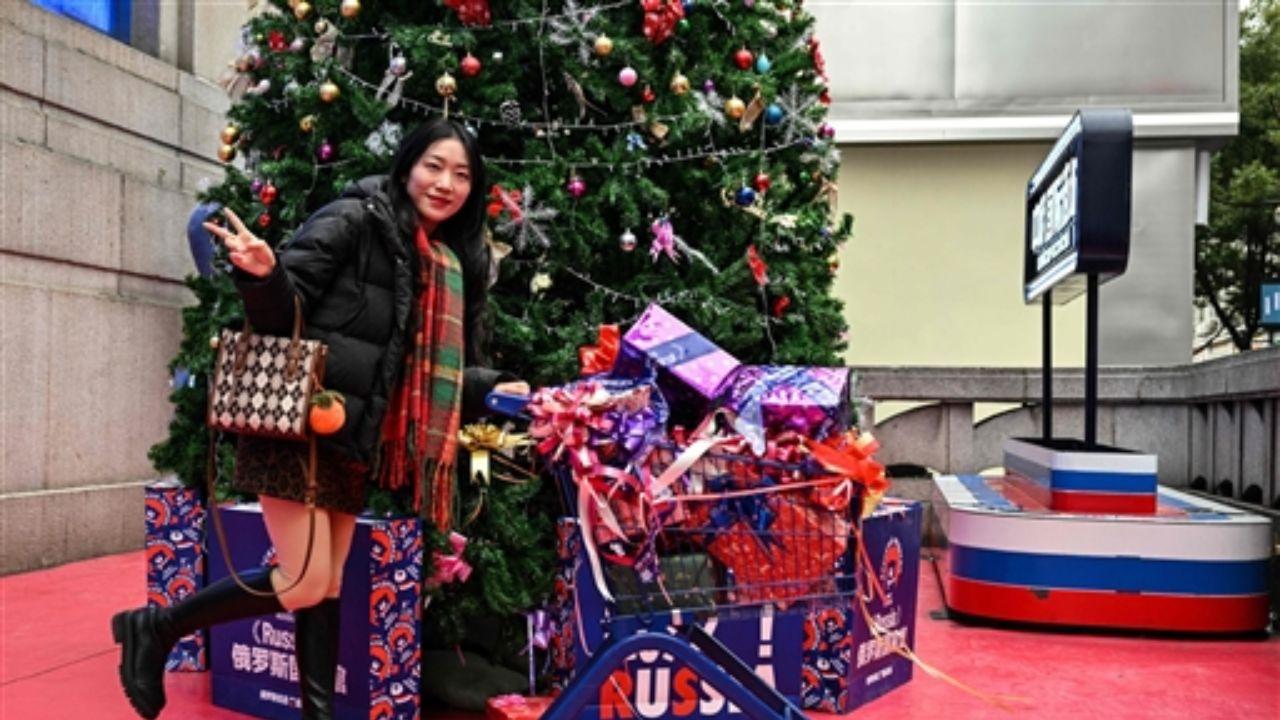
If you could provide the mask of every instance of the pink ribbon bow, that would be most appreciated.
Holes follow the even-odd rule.
[[[540,389],[533,395],[526,410],[533,417],[528,433],[537,443],[538,453],[553,462],[561,460],[566,454],[576,475],[592,473],[599,465],[598,457],[592,444],[593,434],[608,434],[612,429],[613,422],[604,414],[610,405],[610,394],[594,382],[582,382],[571,390],[561,387]]]
[[[428,582],[428,587],[435,588],[457,581],[465,583],[474,569],[462,558],[467,544],[467,538],[456,532],[450,532],[449,541],[453,554],[448,555],[438,550],[433,555],[435,571]]]
[[[665,253],[671,261],[679,263],[679,258],[676,251],[674,228],[668,218],[661,218],[653,223],[651,227],[654,238],[650,250],[651,259],[656,262],[660,255]]]

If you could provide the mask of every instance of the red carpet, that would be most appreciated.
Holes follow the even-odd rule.
[[[925,660],[976,689],[1026,698],[1027,703],[1011,715],[1032,718],[1252,718],[1280,718],[1280,637],[1261,641],[1180,640],[1041,633],[968,627],[928,615],[942,606],[931,566],[923,564],[917,653]],[[141,551],[76,563],[49,570],[0,578],[0,626],[4,643],[0,653],[0,720],[87,718],[94,720],[127,720],[134,717],[116,682],[117,655],[108,630],[108,618],[117,609],[143,602],[144,566]],[[919,671],[913,682],[851,715],[860,719],[943,718],[947,719],[1004,717],[1001,711]],[[229,720],[245,716],[211,707],[208,674],[169,674],[167,684],[169,704],[161,718],[188,720]],[[434,713],[435,718],[471,718],[464,714]]]

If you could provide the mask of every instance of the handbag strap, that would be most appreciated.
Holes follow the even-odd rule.
[[[211,428],[209,434],[209,449],[206,476],[210,513],[226,567],[230,575],[242,590],[252,595],[263,597],[278,597],[298,586],[307,573],[314,548],[316,519],[316,440],[313,434],[308,439],[308,460],[306,470],[307,489],[305,495],[305,501],[309,514],[308,538],[303,565],[297,577],[285,588],[267,592],[249,587],[238,574],[233,564],[225,531],[216,501],[215,488],[217,472],[216,453],[216,432]]]

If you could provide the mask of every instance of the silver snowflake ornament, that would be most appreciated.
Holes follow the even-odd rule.
[[[551,221],[559,214],[554,208],[534,205],[534,192],[530,186],[524,186],[518,201],[507,193],[502,193],[500,197],[506,218],[495,226],[495,232],[512,237],[517,251],[523,251],[531,241],[544,249],[549,248],[551,243],[543,223]]]

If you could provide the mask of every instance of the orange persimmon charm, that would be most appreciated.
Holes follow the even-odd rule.
[[[337,432],[345,423],[345,399],[341,393],[327,390],[316,394],[310,399],[309,423],[311,430],[318,435],[330,435]]]

